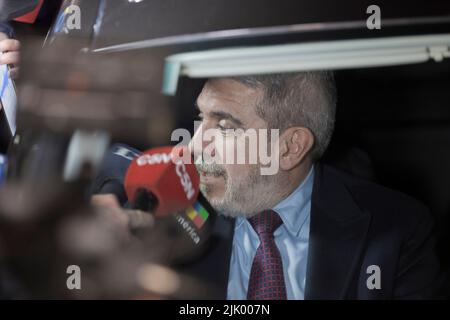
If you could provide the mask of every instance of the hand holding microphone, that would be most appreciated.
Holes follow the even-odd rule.
[[[194,164],[190,162],[186,149],[175,147],[164,147],[152,149],[143,153],[124,145],[114,145],[106,155],[99,175],[94,183],[93,193],[106,193],[114,199],[111,193],[120,199],[120,205],[133,210],[123,210],[129,220],[129,226],[131,230],[154,238],[148,242],[171,243],[172,256],[184,256],[190,258],[202,250],[197,250],[206,243],[209,238],[215,216],[213,209],[199,191],[199,177]],[[107,195],[100,195],[103,202],[112,203]]]

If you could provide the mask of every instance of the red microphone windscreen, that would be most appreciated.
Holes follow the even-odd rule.
[[[127,195],[129,201],[134,202],[136,198],[137,191],[142,188],[152,193],[157,199],[157,205],[153,212],[156,217],[162,217],[167,215],[176,213],[195,203],[199,193],[199,176],[194,164],[190,162],[183,160],[183,153],[187,150],[177,147],[160,147],[145,152],[140,156],[133,160],[128,169],[125,178],[125,187]]]

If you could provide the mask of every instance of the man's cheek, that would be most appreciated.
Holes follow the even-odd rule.
[[[202,184],[201,187],[202,192],[204,192],[208,200],[217,201],[221,201],[224,197],[227,189],[227,185],[223,179],[224,178],[220,177],[214,179],[214,182],[210,182],[205,184]]]
[[[258,163],[258,129],[251,129],[253,128],[245,130],[245,131],[241,129],[236,132],[238,132],[236,141],[237,159],[237,163],[240,164],[250,165],[254,165]]]
[[[223,164],[242,167],[248,165],[257,164],[258,158],[258,144],[255,130],[248,130],[244,133],[241,129],[237,129],[234,134],[230,133],[216,138],[215,143],[217,155],[221,159]]]
[[[235,183],[239,183],[240,181],[245,180],[247,176],[251,166],[244,164],[233,164],[224,166],[225,167],[226,175],[225,180],[230,184],[231,182]]]
[[[234,161],[235,155],[235,147],[234,138],[232,137],[221,134],[220,134],[216,136],[216,138],[215,142],[216,148],[217,158],[220,159],[218,163],[222,164],[223,165],[232,165],[236,162]]]

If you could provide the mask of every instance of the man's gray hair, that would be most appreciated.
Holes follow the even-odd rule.
[[[251,76],[233,77],[232,79],[250,87],[255,88],[262,89],[264,93],[264,97],[257,105],[257,114],[268,123],[268,127],[280,129],[280,133],[289,127],[299,126],[308,128],[313,134],[315,139],[315,143],[312,149],[311,154],[313,161],[319,159],[326,150],[331,138],[334,128],[336,104],[336,90],[333,73],[330,71],[316,71],[312,72],[307,72],[261,75]]]

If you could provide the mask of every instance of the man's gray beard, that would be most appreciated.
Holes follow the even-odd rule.
[[[226,188],[224,197],[220,200],[216,200],[208,198],[208,193],[212,191],[211,187],[202,184],[200,187],[203,194],[208,200],[213,208],[221,215],[229,217],[242,217],[247,218],[252,216],[263,210],[270,208],[270,199],[273,199],[269,195],[274,194],[274,190],[270,187],[272,184],[268,176],[260,175],[260,166],[252,166],[247,178],[235,186],[233,181],[226,173],[223,175],[225,182]],[[210,165],[209,169],[215,168],[219,169],[217,165]],[[225,172],[222,168],[222,173]]]

